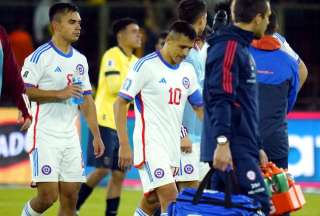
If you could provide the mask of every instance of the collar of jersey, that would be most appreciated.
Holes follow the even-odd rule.
[[[254,41],[250,44],[254,47],[261,50],[272,51],[280,49],[281,45],[277,39],[272,36],[268,35],[266,35],[261,38],[262,39],[256,40],[252,40]]]
[[[64,57],[68,58],[72,57],[73,53],[73,48],[71,47],[69,52],[67,53],[62,52],[61,50],[56,47],[52,41],[49,42],[49,43],[54,50],[60,55]]]
[[[177,70],[179,68],[180,64],[173,65],[167,62],[163,57],[160,52],[161,51],[156,51],[157,54],[161,61],[169,68],[173,70]]]

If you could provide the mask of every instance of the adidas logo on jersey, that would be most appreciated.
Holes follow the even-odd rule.
[[[62,71],[58,65],[54,71],[55,72],[62,72]]]
[[[159,82],[160,83],[166,84],[167,83],[165,79],[166,78],[162,78]]]

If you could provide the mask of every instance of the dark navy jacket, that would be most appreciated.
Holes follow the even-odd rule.
[[[288,141],[287,123],[286,118],[288,112],[291,111],[295,103],[299,86],[298,64],[296,60],[280,49],[280,43],[273,36],[266,36],[261,39],[253,42],[253,46],[249,49],[255,60],[257,68],[257,79],[259,91],[258,97],[260,118],[259,127],[262,146],[270,159],[280,159],[288,157],[288,150],[289,146]]]
[[[231,152],[233,158],[244,158],[247,153],[257,158],[259,149],[258,122],[257,88],[256,79],[256,69],[254,61],[248,49],[253,38],[253,33],[246,31],[234,26],[228,26],[218,32],[218,33],[208,40],[210,46],[208,50],[203,94],[204,100],[204,123],[201,147],[201,161],[212,161],[213,153],[216,147],[216,137],[222,135],[229,137]]]

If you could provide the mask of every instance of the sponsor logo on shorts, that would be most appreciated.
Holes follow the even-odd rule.
[[[190,82],[188,78],[186,77],[185,76],[182,80],[183,86],[187,89],[189,89],[190,85]]]
[[[184,172],[187,174],[192,174],[194,170],[194,167],[190,164],[188,164],[184,166]]]
[[[52,170],[50,166],[49,165],[45,165],[43,166],[42,166],[41,170],[44,175],[49,175],[50,174]]]
[[[154,171],[154,175],[158,178],[162,178],[164,175],[164,170],[160,168],[158,168]]]
[[[82,64],[78,64],[76,67],[76,71],[79,72],[80,75],[83,75],[84,73],[84,66]]]
[[[246,173],[246,176],[249,180],[254,181],[256,178],[256,173],[254,171],[250,170]]]

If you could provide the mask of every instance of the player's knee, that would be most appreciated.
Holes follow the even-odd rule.
[[[112,184],[116,185],[118,185],[116,184],[121,185],[125,177],[125,173],[120,171],[113,171],[112,174],[111,180]]]
[[[151,193],[150,195],[146,195],[145,197],[145,201],[148,203],[146,204],[153,205],[157,203],[159,203],[158,197],[157,197],[155,193]]]
[[[42,192],[39,196],[39,200],[41,204],[42,207],[45,208],[49,208],[51,206],[57,201],[58,197],[58,193],[56,193],[48,191],[46,191]]]
[[[109,173],[109,169],[103,168],[98,168],[95,170],[95,174],[101,178],[103,178]]]
[[[64,199],[65,199],[69,201],[76,201],[78,198],[78,193],[74,191],[70,192],[72,191],[68,192],[64,192],[60,195],[64,197]]]

